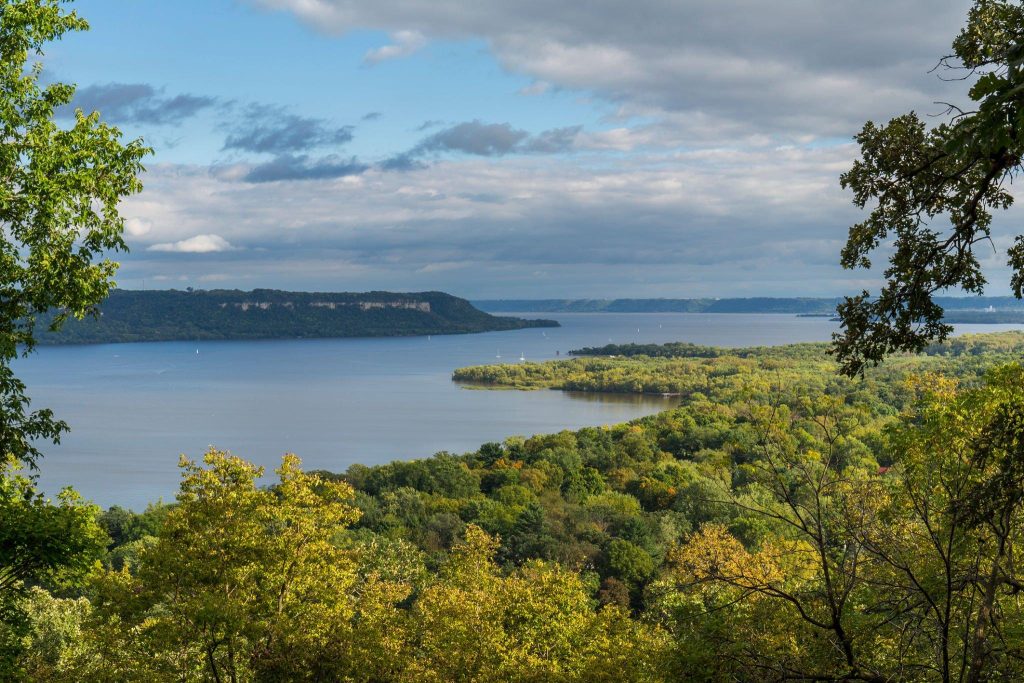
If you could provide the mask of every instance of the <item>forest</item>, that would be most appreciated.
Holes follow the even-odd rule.
[[[38,319],[38,344],[49,344],[261,339],[398,336],[471,333],[488,331],[557,326],[558,322],[489,315],[475,308],[468,301],[440,292],[401,293],[383,292],[349,293],[290,292],[278,290],[189,290],[114,290],[92,315],[65,320],[59,330],[48,329],[60,312],[53,312]]]
[[[981,259],[1002,248],[1011,292],[1024,297],[1024,238],[992,234],[993,212],[1011,206],[1010,182],[1024,170],[1024,6],[1007,0],[975,0],[941,68],[954,84],[971,77],[968,108],[952,105],[942,121],[927,122],[913,112],[863,127],[855,138],[861,153],[839,180],[867,217],[851,227],[839,263],[864,272],[880,252],[887,263],[875,293],[864,290],[835,303],[842,326],[831,344],[716,350],[688,344],[586,349],[570,360],[458,369],[454,379],[484,387],[673,393],[678,407],[629,423],[505,439],[473,450],[338,472],[305,472],[297,455],[285,455],[272,475],[242,456],[211,447],[199,463],[182,457],[179,493],[142,511],[97,508],[69,488],[50,498],[37,488],[42,449],[69,430],[50,409],[33,407],[13,363],[64,321],[85,340],[108,323],[121,340],[142,340],[117,314],[118,299],[160,334],[256,335],[256,328],[285,329],[300,313],[366,312],[371,329],[417,333],[448,303],[465,316],[455,327],[482,320],[465,301],[390,294],[310,295],[264,291],[111,294],[118,265],[108,255],[127,248],[121,201],[139,192],[149,146],[79,108],[64,128],[54,123],[56,109],[72,104],[75,87],[55,81],[38,59],[46,45],[89,24],[59,0],[7,0],[0,15],[1,232],[0,305],[0,680],[91,683],[636,681],[981,682],[1024,680],[1024,572],[1024,333],[952,337],[941,296],[952,290],[980,296],[987,283]],[[165,314],[178,317],[184,332],[164,331]],[[169,303],[159,315],[145,305],[146,296]]]
[[[695,395],[712,396],[722,402],[745,397],[750,388],[747,380],[770,370],[780,382],[793,390],[840,391],[829,387],[864,386],[886,394],[909,372],[933,372],[957,377],[979,373],[992,364],[1014,362],[1024,356],[1024,334],[1017,331],[979,335],[967,335],[931,345],[918,354],[894,356],[883,366],[873,369],[858,383],[837,374],[838,367],[828,353],[829,345],[825,343],[796,344],[787,346],[728,349],[681,343],[658,345],[609,345],[570,351],[575,358],[538,363],[531,362],[467,367],[454,370],[453,380],[472,386],[624,393],[674,394],[687,398]]]
[[[1019,455],[1024,447],[1024,368],[1010,361],[1024,352],[1024,333],[959,337],[919,355],[903,355],[859,380],[841,377],[822,343],[717,352],[685,344],[626,358],[588,358],[512,366],[526,373],[517,379],[492,368],[502,381],[526,386],[587,385],[593,390],[671,388],[681,395],[679,407],[632,423],[508,439],[470,452],[333,472],[303,472],[296,456],[285,457],[270,487],[257,481],[262,470],[232,454],[211,450],[200,464],[184,459],[177,501],[134,512],[116,507],[103,511],[68,496],[56,510],[40,505],[24,478],[8,478],[3,514],[33,515],[80,543],[78,564],[39,574],[12,605],[23,618],[7,631],[11,667],[34,681],[328,680],[491,681],[518,680],[934,680],[983,667],[987,680],[1024,676],[1018,593],[1024,583],[1015,566],[1023,501]]]

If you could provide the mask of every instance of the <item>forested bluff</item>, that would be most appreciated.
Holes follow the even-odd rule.
[[[668,391],[679,394],[679,407],[626,424],[507,439],[470,452],[333,472],[304,473],[297,458],[286,456],[269,488],[257,481],[262,470],[233,455],[211,450],[201,464],[182,459],[182,487],[175,503],[156,502],[140,514],[116,507],[103,511],[69,499],[52,518],[100,564],[64,570],[28,591],[16,665],[31,681],[144,681],[270,680],[416,681],[937,680],[936,671],[965,662],[981,640],[991,681],[1023,676],[1024,624],[1018,605],[1020,533],[1024,406],[1024,333],[956,337],[919,355],[897,356],[859,380],[842,377],[821,343],[733,350],[684,344],[591,349],[607,355],[461,370],[456,377],[503,386],[601,391]]]
[[[494,316],[477,309],[466,300],[441,292],[396,293],[379,291],[360,293],[294,292],[266,289],[248,291],[232,290],[113,290],[93,315],[78,319],[70,317],[58,331],[48,330],[49,325],[59,313],[52,313],[38,320],[38,344],[102,343],[189,340],[225,340],[401,336],[452,334],[558,326],[553,320],[529,320],[505,316]]]

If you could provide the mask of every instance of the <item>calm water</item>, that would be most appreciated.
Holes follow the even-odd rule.
[[[210,444],[272,468],[288,450],[301,456],[307,468],[342,471],[354,462],[369,464],[428,456],[440,450],[463,452],[506,437],[620,422],[671,407],[671,400],[652,397],[596,396],[547,391],[486,391],[463,389],[449,380],[453,368],[501,361],[547,360],[570,349],[607,343],[687,341],[710,345],[743,346],[829,339],[835,325],[826,319],[776,315],[706,314],[543,314],[558,319],[564,327],[466,335],[403,338],[228,342],[122,344],[42,348],[33,356],[17,363],[16,372],[26,381],[35,406],[51,408],[73,428],[60,445],[45,447],[41,483],[50,492],[68,484],[103,506],[118,504],[138,508],[161,497],[171,500],[177,487],[177,454],[198,458]],[[1014,326],[965,326],[957,331],[994,331]]]

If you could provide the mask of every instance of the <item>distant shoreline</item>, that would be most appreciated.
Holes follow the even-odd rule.
[[[836,307],[842,298],[774,298],[753,298],[647,299],[524,299],[472,300],[473,305],[490,313],[705,313],[728,314],[788,314],[800,317],[836,319]],[[945,321],[952,324],[1024,324],[1024,302],[1013,297],[936,297],[936,302],[946,310]]]
[[[99,316],[68,320],[57,333],[47,329],[54,316],[42,317],[37,321],[39,345],[66,345],[163,341],[230,341],[287,339],[374,338],[460,334],[560,326],[557,321],[492,315],[475,308],[466,300],[441,292],[396,293],[379,291],[359,293],[292,292],[277,290],[114,290],[99,308]]]

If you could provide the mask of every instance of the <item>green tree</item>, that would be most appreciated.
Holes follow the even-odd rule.
[[[18,660],[31,627],[26,601],[30,588],[41,583],[58,587],[76,584],[89,572],[107,542],[106,535],[94,520],[99,510],[94,506],[83,504],[74,490],[66,489],[59,494],[55,504],[36,490],[35,482],[18,471],[18,462],[10,455],[5,462],[0,462],[0,680],[14,680],[21,669]]]
[[[0,280],[0,609],[3,613],[0,667],[10,664],[19,647],[27,622],[24,601],[26,587],[36,583],[73,579],[92,563],[104,534],[94,522],[95,509],[81,504],[71,490],[62,491],[55,505],[37,492],[34,481],[18,472],[20,465],[36,468],[41,440],[57,442],[67,426],[46,409],[31,411],[25,385],[12,373],[11,362],[34,347],[36,317],[53,313],[51,327],[59,327],[68,316],[83,316],[94,310],[111,288],[116,264],[104,256],[105,252],[125,248],[118,202],[142,188],[138,178],[147,149],[140,140],[122,143],[120,131],[99,121],[99,114],[77,111],[72,125],[60,128],[54,120],[55,109],[70,103],[76,90],[70,84],[41,84],[43,47],[67,33],[89,28],[83,19],[65,9],[62,0],[7,0],[0,8]],[[9,679],[16,673],[10,667],[0,669],[0,678]]]
[[[26,622],[30,628],[24,639],[25,645],[19,664],[20,672],[27,681],[37,681],[78,683],[77,677],[72,673],[75,662],[83,656],[86,641],[82,633],[82,626],[89,614],[91,607],[87,598],[56,598],[44,589],[37,587],[27,591],[23,604]]]
[[[1024,577],[1015,560],[1024,544],[1024,370],[1017,364],[991,370],[981,388],[959,389],[950,381],[928,377],[917,414],[894,431],[891,447],[899,455],[892,471],[856,509],[859,540],[873,564],[867,578],[877,594],[876,609],[904,639],[899,650],[906,670],[930,670],[941,681],[1016,680],[1024,674],[1020,656],[1024,650],[1019,593],[1024,587]]]
[[[478,527],[467,526],[465,542],[456,547],[434,581],[421,592],[411,609],[411,640],[406,650],[412,655],[401,680],[430,682],[451,681],[475,682],[506,681],[665,681],[662,660],[666,643],[662,630],[630,619],[625,611],[612,605],[595,611],[581,576],[552,563],[532,561],[506,575],[501,572],[493,559],[499,544]]]
[[[94,659],[83,664],[82,677],[91,680],[215,681],[284,680],[337,680],[337,669],[346,663],[324,655],[346,640],[352,611],[350,594],[357,577],[351,554],[334,543],[335,535],[356,520],[359,512],[351,505],[352,489],[346,483],[325,481],[301,471],[296,456],[286,456],[278,470],[279,482],[272,490],[256,486],[263,470],[234,456],[212,450],[204,457],[206,468],[182,459],[183,479],[177,505],[168,512],[154,544],[139,551],[138,567],[106,572],[98,581],[92,630]]]
[[[673,626],[681,659],[690,667],[714,667],[725,678],[840,681],[960,681],[1019,680],[1024,673],[1020,658],[1024,650],[1019,598],[1024,582],[1016,560],[1024,538],[1024,370],[1017,364],[994,369],[981,386],[961,390],[951,381],[927,375],[918,407],[890,430],[887,447],[895,464],[882,474],[864,467],[837,467],[835,444],[841,440],[835,423],[822,421],[819,448],[811,449],[790,438],[794,430],[776,417],[763,419],[762,456],[751,463],[764,496],[737,496],[735,504],[769,522],[769,530],[761,541],[746,547],[722,525],[706,525],[671,556],[662,577],[650,587],[650,599]],[[718,653],[714,661],[707,660],[709,650]]]
[[[862,156],[841,178],[842,186],[853,191],[854,202],[859,208],[873,207],[867,219],[851,227],[840,261],[845,268],[870,268],[872,252],[889,239],[894,245],[885,274],[886,282],[875,299],[866,291],[845,300],[838,309],[844,327],[834,347],[845,373],[855,375],[896,351],[920,351],[933,339],[944,339],[953,329],[942,321],[943,309],[933,299],[934,293],[953,288],[980,295],[986,283],[975,249],[978,244],[992,245],[992,211],[1008,208],[1014,200],[1007,186],[1024,168],[1024,8],[1012,0],[975,0],[964,29],[953,42],[953,53],[939,64],[974,82],[968,94],[972,104],[966,110],[950,104],[948,120],[931,128],[914,112],[894,118],[883,126],[868,121],[856,137]],[[1007,254],[1013,292],[1019,299],[1024,293],[1024,236],[1018,236]]]
[[[67,317],[90,314],[111,289],[117,264],[105,257],[105,252],[125,249],[119,205],[122,198],[140,191],[141,159],[150,152],[139,139],[125,143],[119,130],[101,122],[98,114],[76,111],[74,123],[63,129],[54,120],[55,109],[70,103],[76,88],[64,83],[41,84],[43,46],[69,32],[88,29],[87,23],[74,12],[66,12],[64,0],[8,0],[0,10],[0,222],[5,227],[0,233],[0,455],[9,454],[33,467],[40,454],[35,444],[40,440],[57,441],[68,425],[55,419],[50,410],[31,411],[24,384],[13,375],[10,364],[18,355],[30,353],[35,343],[35,318],[56,309],[51,326],[59,327]]]

